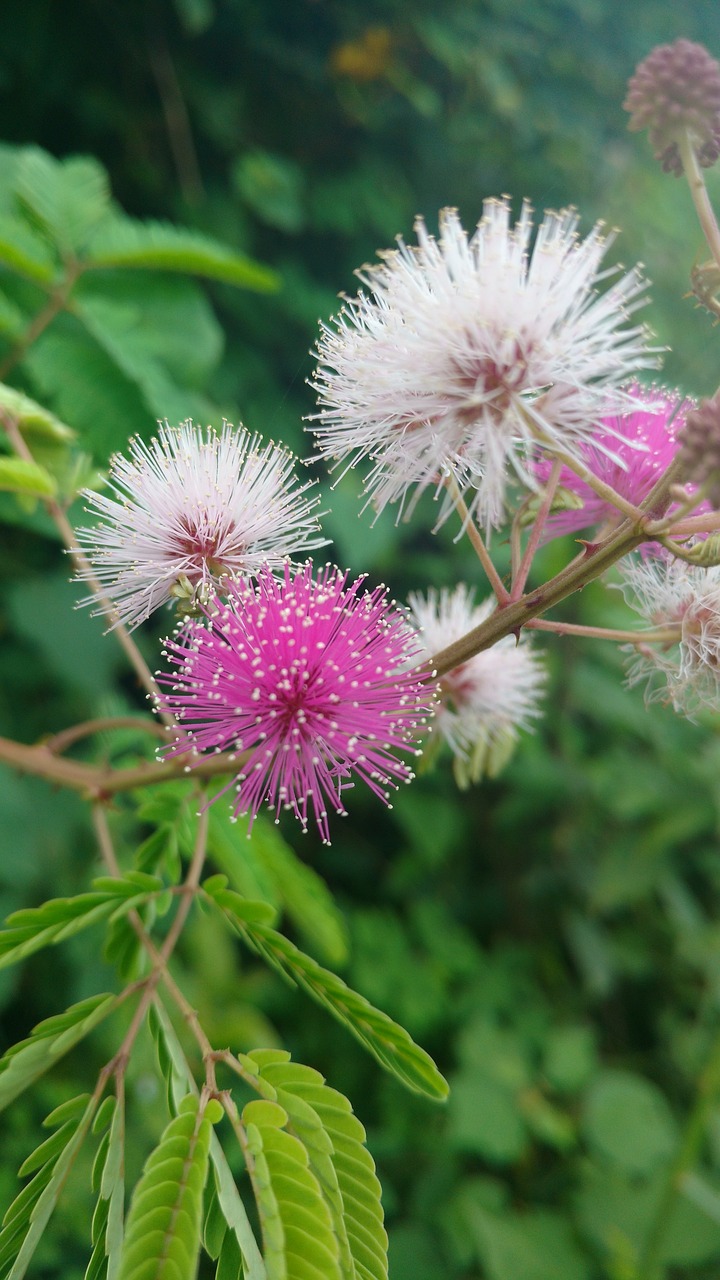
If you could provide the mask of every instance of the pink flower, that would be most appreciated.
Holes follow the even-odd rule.
[[[659,388],[645,389],[635,383],[627,389],[636,401],[644,402],[645,406],[624,414],[607,414],[601,420],[590,441],[581,446],[579,459],[596,477],[612,487],[625,499],[637,506],[645,499],[653,486],[674,459],[679,447],[677,436],[694,404],[691,399],[681,399],[680,393]],[[554,537],[606,525],[616,525],[623,517],[616,507],[595,493],[587,482],[565,466],[561,472],[559,484],[582,503],[580,507],[552,514],[546,525],[547,536]],[[551,471],[552,461],[542,456],[535,464],[536,479],[545,484]],[[646,551],[658,544],[643,544]],[[708,510],[705,502],[698,510]]]
[[[235,815],[250,813],[251,822],[265,800],[278,816],[281,807],[292,810],[306,830],[310,807],[324,841],[329,842],[328,807],[344,814],[342,795],[356,774],[385,802],[389,787],[413,777],[409,767],[394,755],[397,748],[420,754],[415,746],[433,704],[433,691],[423,670],[407,669],[409,661],[420,656],[420,646],[404,615],[389,602],[384,587],[363,591],[363,576],[348,585],[347,574],[327,565],[314,579],[310,563],[294,571],[287,563],[281,580],[264,569],[254,581],[238,581],[227,584],[227,604],[215,599],[207,609],[207,621],[190,623],[182,636],[166,645],[178,672],[159,678],[172,688],[163,705],[176,715],[196,749],[248,753],[236,779]],[[168,748],[175,755],[189,748],[181,743]]]
[[[88,492],[89,510],[102,518],[96,526],[77,530],[77,542],[92,563],[89,570],[78,573],[80,579],[98,578],[102,589],[81,602],[107,610],[102,598],[111,600],[116,619],[133,629],[166,601],[177,597],[190,613],[216,590],[221,580],[255,573],[265,564],[280,566],[289,555],[325,544],[313,512],[320,498],[306,496],[311,484],[296,485],[291,453],[224,422],[221,433],[186,422],[176,429],[160,423],[159,436],[148,444],[137,438],[130,442],[130,459],[117,454],[111,461],[110,485],[116,497]]]

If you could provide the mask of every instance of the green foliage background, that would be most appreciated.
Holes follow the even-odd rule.
[[[653,44],[688,35],[720,55],[720,13],[715,3],[617,5],[593,0],[414,0],[289,0],[132,0],[117,4],[75,0],[4,0],[0,49],[0,192],[10,192],[33,144],[57,156],[92,155],[108,170],[114,199],[134,218],[171,220],[221,241],[276,272],[279,288],[262,293],[145,271],[82,281],[84,315],[59,316],[15,368],[11,380],[71,423],[97,468],[135,432],[150,436],[157,416],[218,422],[223,415],[308,453],[300,419],[313,408],[306,386],[317,321],[337,309],[336,292],[354,290],[352,271],[422,215],[434,226],[440,206],[457,204],[467,226],[478,218],[483,197],[508,191],[543,208],[577,204],[586,231],[598,217],[623,228],[616,251],[628,264],[641,257],[655,285],[649,319],[669,353],[665,377],[695,396],[717,389],[717,336],[683,293],[701,245],[684,185],[655,171],[645,140],[627,135],[621,104],[627,77]],[[190,991],[215,1039],[240,1049],[281,1043],[349,1095],[369,1134],[384,1189],[394,1280],[622,1280],[649,1228],[717,1027],[720,972],[720,749],[716,721],[692,725],[624,690],[622,658],[600,644],[549,643],[548,716],[500,778],[459,796],[446,766],[420,778],[387,813],[358,792],[328,851],[308,835],[300,853],[327,880],[349,923],[313,940],[317,958],[344,964],[346,979],[410,1029],[451,1078],[452,1101],[442,1109],[405,1093],[334,1024],[244,957],[199,916],[182,954]],[[142,708],[142,699],[98,621],[76,611],[60,547],[38,510],[2,495],[0,732],[32,742],[81,718]],[[83,888],[95,869],[93,839],[78,799],[3,770],[0,776],[1,913]],[[389,582],[394,592],[477,577],[476,566],[449,529],[432,538],[430,502],[408,526],[358,515],[357,481],[350,477],[325,497],[335,559]],[[90,943],[82,939],[0,977],[0,1049],[65,1003],[105,988]],[[720,1110],[710,1116],[702,1179],[675,1200],[664,1252],[671,1276],[711,1280],[720,1266]],[[99,1030],[94,1064],[72,1058],[45,1082],[39,1102],[21,1102],[3,1116],[0,1200],[8,1203],[37,1118],[65,1097],[64,1075],[72,1066],[89,1077],[110,1052]],[[71,1280],[85,1269],[81,1189],[41,1255],[39,1275]],[[0,369],[39,297],[32,283],[6,279],[0,307]],[[593,586],[565,615],[615,625],[625,615],[619,599]],[[163,1126],[151,1073],[135,1071],[136,1109],[156,1137]],[[121,806],[115,819],[132,840],[148,834]],[[155,666],[161,620],[140,639]],[[314,949],[308,916],[289,925]],[[138,1173],[146,1150],[140,1125],[134,1137]],[[569,548],[548,547],[544,564],[557,565]],[[278,870],[269,899],[283,903]],[[292,823],[282,833],[297,848]]]

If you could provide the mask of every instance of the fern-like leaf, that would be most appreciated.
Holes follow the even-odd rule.
[[[92,1239],[93,1249],[84,1280],[115,1280],[120,1265],[124,1228],[124,1108],[122,1101],[108,1098],[101,1111],[110,1104],[103,1116],[98,1113],[94,1129],[97,1133],[100,1120],[109,1121],[109,1127],[100,1145],[93,1169],[93,1190],[100,1192],[92,1224]]]
[[[84,266],[93,268],[118,267],[167,271],[198,275],[261,292],[273,291],[279,287],[278,276],[271,270],[201,233],[178,228],[163,222],[141,222],[123,218],[115,218],[104,224],[92,241]]]
[[[242,1260],[244,1280],[267,1280],[265,1267],[242,1200],[217,1135],[213,1133],[211,1138],[210,1157],[213,1168],[217,1203],[230,1233],[235,1237]],[[151,1011],[149,1021],[150,1028],[155,1039],[160,1065],[166,1080],[170,1110],[175,1111],[188,1089],[194,1087],[194,1080],[173,1027],[162,1005],[158,1003]],[[226,1261],[232,1255],[229,1244],[224,1252]]]
[[[352,989],[340,978],[320,965],[278,932],[262,924],[243,923],[240,915],[224,910],[225,917],[248,945],[287,980],[304,990],[343,1024],[380,1063],[410,1089],[438,1100],[445,1100],[449,1091],[447,1083],[428,1054],[416,1044],[406,1030]]]
[[[51,284],[55,277],[57,268],[54,256],[49,246],[44,238],[30,229],[22,219],[3,214],[0,218],[0,263],[13,272],[41,286]]]
[[[88,1132],[98,1105],[98,1096],[94,1095],[88,1099],[86,1095],[73,1101],[75,1105],[73,1117],[65,1120],[54,1134],[24,1162],[19,1174],[34,1172],[34,1176],[12,1203],[5,1216],[0,1234],[0,1277],[4,1280],[23,1280],[41,1237],[53,1212],[79,1150]],[[46,1123],[52,1123],[54,1118],[51,1114]]]
[[[36,497],[52,497],[56,494],[57,486],[53,477],[42,467],[35,462],[19,458],[0,456],[0,490]]]
[[[60,161],[38,148],[24,149],[18,166],[15,187],[18,196],[30,216],[55,244],[63,257],[73,256],[84,248],[89,236],[109,213],[110,197],[107,173],[97,161],[90,157],[74,156]]]
[[[280,1106],[272,1101],[260,1100],[247,1103],[242,1116],[246,1132],[250,1164],[249,1168],[263,1233],[265,1261],[269,1280],[341,1280],[338,1242],[329,1210],[303,1144],[286,1129],[289,1114]]]
[[[327,1085],[319,1071],[291,1061],[290,1054],[283,1050],[256,1050],[247,1055],[238,1055],[243,1071],[256,1079],[258,1088],[287,1111],[291,1130],[303,1143],[333,1218],[333,1226],[338,1239],[343,1280],[388,1280],[387,1235],[384,1228],[380,1185],[373,1160],[365,1144],[365,1131],[344,1095]]]
[[[4,383],[0,383],[0,409],[14,419],[22,433],[34,440],[65,444],[75,439],[75,432],[47,409],[24,393]]]
[[[69,1007],[65,1012],[45,1020],[34,1028],[29,1038],[9,1048],[0,1060],[0,1111],[4,1109],[120,1005],[122,996],[101,993]]]
[[[158,1145],[146,1162],[141,1178],[134,1192],[128,1216],[117,1280],[194,1280],[201,1240],[203,1191],[208,1171],[212,1124],[222,1113],[219,1103],[212,1101],[201,1108],[197,1096],[190,1094],[182,1101],[179,1113],[168,1125]]]
[[[213,861],[221,872],[227,874],[232,887],[248,897],[261,897],[284,910],[310,945],[328,964],[341,964],[348,958],[347,935],[343,917],[325,882],[315,870],[302,861],[283,838],[275,824],[261,815],[254,823],[251,840],[247,838],[247,821],[229,824],[220,809],[211,809],[208,839],[208,846]]]
[[[103,877],[93,881],[93,891],[70,898],[52,899],[39,907],[16,911],[7,918],[5,928],[0,931],[0,968],[9,967],[46,946],[60,942],[99,921],[125,914],[163,892],[164,886],[158,878],[135,872],[130,872],[124,877],[113,878]]]

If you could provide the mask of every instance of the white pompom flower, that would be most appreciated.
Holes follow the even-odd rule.
[[[439,701],[430,732],[437,742],[443,738],[455,755],[454,770],[459,785],[465,787],[487,773],[494,777],[503,768],[513,751],[520,731],[531,727],[533,720],[541,714],[538,704],[546,677],[541,657],[524,638],[518,645],[514,636],[507,636],[444,675],[440,682]],[[431,656],[462,637],[486,620],[496,605],[492,598],[477,606],[473,605],[472,591],[462,583],[453,589],[429,590],[426,596],[416,593],[409,595],[411,621],[419,630],[424,651]]]
[[[288,451],[225,422],[220,432],[210,427],[204,429],[189,420],[176,428],[160,423],[158,436],[148,444],[137,437],[130,442],[129,457],[118,454],[111,459],[109,483],[114,496],[85,491],[89,512],[100,517],[98,524],[76,530],[77,542],[90,564],[78,571],[77,580],[96,580],[101,586],[80,603],[97,606],[96,612],[106,612],[110,601],[113,626],[120,622],[132,630],[161,605],[176,598],[183,614],[193,613],[221,586],[223,578],[233,580],[255,574],[264,566],[279,568],[291,555],[324,545],[315,510],[320,499],[314,492],[314,481],[299,485],[293,473],[294,458]]]
[[[583,241],[576,232],[578,217],[574,209],[546,213],[533,242],[533,212],[526,202],[514,228],[508,199],[485,201],[483,218],[469,237],[453,209],[441,211],[439,239],[430,236],[421,218],[415,225],[419,244],[381,253],[381,262],[357,272],[369,291],[347,300],[338,317],[323,327],[317,347],[318,367],[313,385],[320,403],[312,422],[321,456],[349,466],[365,458],[373,462],[364,488],[378,512],[391,502],[404,502],[410,490],[438,489],[449,475],[456,479],[474,516],[489,529],[502,521],[507,483],[513,474],[526,486],[537,488],[531,456],[539,446],[580,455],[580,445],[591,441],[599,418],[630,412],[636,403],[625,387],[639,368],[657,366],[645,326],[627,323],[642,302],[646,284],[637,268],[621,275],[601,292],[596,285],[614,272],[599,269],[609,243],[598,223]],[[440,512],[441,521],[452,507],[448,498]]]
[[[644,644],[630,664],[628,673],[629,683],[647,680],[647,700],[670,702],[675,710],[692,718],[702,709],[720,710],[720,566],[704,567],[666,558],[654,558],[642,562],[622,565],[622,589],[627,601],[652,628],[666,628],[667,638],[663,644]]]

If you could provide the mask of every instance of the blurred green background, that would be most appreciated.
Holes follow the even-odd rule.
[[[301,420],[314,406],[307,386],[318,319],[336,311],[338,291],[355,291],[353,270],[423,215],[432,228],[442,205],[455,205],[471,227],[487,195],[528,196],[537,208],[577,205],[586,232],[599,217],[621,229],[612,260],[643,261],[654,286],[646,315],[668,352],[664,377],[690,395],[711,394],[718,384],[717,334],[686,295],[690,268],[704,254],[685,185],[656,170],[645,138],[627,134],[621,105],[628,76],[653,45],[687,35],[720,56],[720,10],[716,3],[474,0],[286,0],[4,0],[0,22],[0,220],[10,209],[24,147],[95,156],[108,172],[114,198],[134,218],[170,220],[212,236],[275,270],[281,287],[266,294],[142,271],[110,281],[112,308],[87,287],[96,330],[62,314],[13,368],[10,380],[65,418],[99,467],[136,432],[150,436],[157,418],[231,419],[309,454]],[[451,1078],[452,1101],[443,1109],[407,1095],[334,1024],[198,920],[180,957],[191,995],[218,1044],[283,1043],[349,1095],[368,1132],[385,1191],[393,1280],[627,1280],[649,1229],[718,1025],[720,990],[720,747],[715,720],[693,725],[623,687],[623,658],[610,647],[549,639],[547,716],[500,777],[460,795],[446,761],[401,793],[388,813],[359,791],[329,850],[285,825],[282,834],[326,880],[347,916],[346,979],[409,1028]],[[57,541],[39,512],[2,495],[0,732],[29,742],[88,717],[142,709],[144,701],[99,621],[71,610],[77,595]],[[79,800],[3,770],[0,776],[0,905],[4,912],[82,888],[96,866],[92,835]],[[358,480],[350,476],[334,491],[322,480],[334,559],[389,583],[398,598],[427,585],[480,580],[475,563],[448,527],[433,537],[431,501],[406,525],[359,515]],[[113,981],[89,941],[80,940],[0,977],[0,1049],[26,1034],[33,1022]],[[669,1277],[712,1280],[720,1273],[720,1109],[714,1108],[698,1172],[675,1200],[662,1252]],[[3,1116],[0,1201],[8,1203],[39,1117],[65,1096],[72,1067],[91,1075],[113,1050],[99,1035],[92,1051],[64,1064],[34,1097]],[[36,1275],[80,1277],[86,1263],[81,1184],[44,1248]],[[2,274],[0,369],[18,339],[13,319],[34,314],[33,287]],[[567,605],[563,617],[616,624],[625,616],[619,596],[595,585]],[[144,1152],[143,1126],[157,1129],[159,1095],[149,1063],[134,1078],[137,1161]],[[149,831],[121,804],[113,820],[132,840]],[[165,618],[140,636],[153,667]],[[545,569],[559,568],[571,547],[553,544],[543,552]]]

